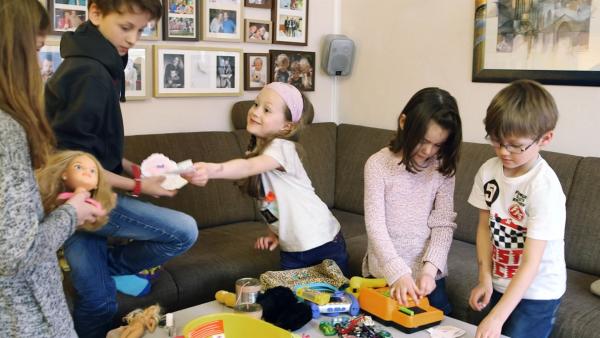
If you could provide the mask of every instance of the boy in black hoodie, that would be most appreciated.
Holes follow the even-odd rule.
[[[104,167],[110,184],[116,188],[132,192],[134,196],[141,193],[156,196],[174,196],[176,192],[163,189],[161,184],[165,177],[140,178],[139,166],[123,158],[124,129],[119,101],[124,99],[124,68],[128,60],[127,52],[137,41],[148,21],[160,18],[162,11],[161,0],[88,0],[89,20],[72,32],[65,33],[61,40],[61,56],[65,59],[46,86],[45,94],[47,112],[58,141],[59,148],[83,150],[96,156]],[[120,194],[116,208],[111,212],[109,222],[101,229],[92,233],[81,231],[74,234],[65,244],[65,254],[71,268],[71,278],[78,295],[75,304],[73,316],[77,333],[82,337],[105,337],[117,310],[115,282],[110,275],[134,274],[142,270],[159,265],[189,249],[195,242],[198,230],[194,219],[183,213],[160,207]],[[129,244],[108,249],[106,236],[123,237],[133,239]],[[135,179],[122,176],[124,172]]]

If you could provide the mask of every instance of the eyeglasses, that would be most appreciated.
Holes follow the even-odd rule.
[[[493,148],[498,149],[502,147],[503,147],[510,153],[514,154],[518,154],[522,153],[526,151],[532,146],[539,141],[539,137],[534,140],[528,145],[524,147],[521,145],[504,144],[490,139],[488,135],[486,138],[490,143]]]

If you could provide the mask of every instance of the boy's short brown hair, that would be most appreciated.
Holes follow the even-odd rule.
[[[97,6],[104,15],[114,12],[121,13],[124,8],[125,8],[132,12],[134,11],[134,6],[143,11],[144,12],[148,12],[151,16],[151,20],[157,20],[161,18],[162,14],[162,5],[160,0],[88,0],[88,9],[93,3]]]
[[[537,82],[530,80],[518,80],[513,82],[495,95],[488,107],[484,122],[487,135],[491,138],[500,141],[505,139],[510,136],[540,138],[545,133],[554,129],[558,119],[558,111],[554,100],[550,93],[546,90]]]

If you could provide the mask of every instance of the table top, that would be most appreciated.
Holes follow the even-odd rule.
[[[182,330],[186,323],[200,316],[217,313],[231,313],[233,310],[215,301],[214,301],[174,312],[174,321],[176,329],[176,335],[182,335]],[[460,337],[465,338],[474,337],[476,332],[476,326],[450,317],[445,317],[440,325],[453,326],[465,330],[465,334]],[[330,317],[323,317],[321,318],[312,320],[300,329],[294,332],[301,337],[303,334],[308,335],[312,338],[319,337],[324,337],[318,327],[320,322]],[[424,330],[409,335],[391,327],[385,327],[386,330],[391,333],[393,337],[429,338],[430,334]],[[145,338],[169,338],[167,331],[163,328],[157,328],[154,333],[148,333],[143,336]]]

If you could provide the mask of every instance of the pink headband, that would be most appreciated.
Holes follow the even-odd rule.
[[[299,121],[302,115],[303,105],[303,101],[302,96],[299,90],[295,87],[289,84],[281,82],[271,82],[264,87],[275,91],[283,100],[291,111],[292,121],[295,123]]]

